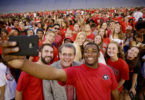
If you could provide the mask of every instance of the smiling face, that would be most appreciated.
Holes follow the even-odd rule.
[[[103,23],[101,28],[106,29],[107,27],[107,23]]]
[[[59,54],[61,65],[65,68],[72,66],[72,64],[74,60],[75,56],[75,52],[73,48],[65,47],[64,46],[61,50],[61,52]]]
[[[107,53],[110,58],[117,57],[118,52],[118,48],[117,44],[113,43],[111,43],[108,45],[107,52]]]
[[[47,32],[47,34],[45,36],[45,42],[50,43],[48,44],[52,44],[54,42],[56,34],[52,32]]]
[[[78,45],[81,45],[79,46],[83,45],[84,42],[86,38],[85,35],[81,34],[78,36],[77,37],[77,41]],[[85,33],[84,32],[84,34],[85,34]]]
[[[49,46],[44,46],[40,54],[41,58],[40,56],[41,60],[41,62],[45,64],[47,64],[51,62],[53,58],[54,54],[53,56],[53,48]]]
[[[41,40],[43,36],[43,32],[41,31],[37,31],[37,33],[36,33],[39,38],[39,40]]]
[[[101,28],[102,29],[100,29],[98,34],[102,36],[103,37],[104,37],[105,31],[105,30]]]
[[[84,58],[86,65],[87,65],[92,68],[96,68],[98,63],[98,59],[99,53],[97,46],[94,44],[87,44],[84,49]]]
[[[138,48],[134,47],[132,47],[132,48],[128,50],[127,57],[128,58],[132,60],[138,56],[139,50]]]
[[[74,30],[75,32],[79,32],[80,29],[78,24],[75,24],[74,26]]]
[[[121,29],[120,25],[116,25],[114,31],[115,33],[119,33],[121,30]]]
[[[85,26],[85,31],[87,32],[91,31],[90,25],[88,24],[86,25]]]
[[[53,28],[53,31],[57,34],[58,34],[60,30],[60,26],[59,25],[55,25]]]
[[[96,35],[96,37],[94,39],[94,43],[97,43],[95,44],[100,45],[102,41],[102,39],[101,35]]]

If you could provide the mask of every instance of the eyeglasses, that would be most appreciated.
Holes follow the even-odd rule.
[[[62,56],[66,57],[69,56],[67,57],[72,57],[74,55],[70,53],[66,54],[68,53],[62,53]]]
[[[60,28],[59,28],[55,28],[53,29],[60,30]]]

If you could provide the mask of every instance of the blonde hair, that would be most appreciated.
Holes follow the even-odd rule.
[[[76,39],[73,44],[74,44],[74,45],[76,49],[76,55],[74,60],[77,61],[81,61],[82,59],[82,49],[83,43],[81,47],[77,42],[79,36],[81,35],[85,36],[85,38],[84,43],[86,39],[86,35],[85,32],[79,32],[76,38]]]
[[[86,40],[86,36],[85,32],[82,31],[78,33],[76,37],[76,41],[75,39],[76,42],[81,34],[82,35],[85,37]]]
[[[119,39],[123,40],[125,36],[124,35],[122,32],[122,28],[120,24],[120,31],[121,32],[117,33]],[[112,38],[114,38],[115,32],[115,28],[117,27],[115,27],[112,34]]]

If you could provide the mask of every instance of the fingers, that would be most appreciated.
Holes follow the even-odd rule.
[[[7,42],[3,42],[2,45],[3,51],[3,55],[9,54],[10,53],[14,53],[19,51],[19,48],[18,47],[14,47],[16,46],[16,42],[12,42],[6,41]]]
[[[2,45],[3,48],[9,47],[13,47],[16,46],[16,42],[5,41],[7,42],[3,42]]]
[[[25,59],[25,57],[23,56],[16,56],[10,55],[6,55],[1,57],[6,61],[10,61],[16,59]]]
[[[3,48],[3,53],[4,55],[12,53],[15,53],[19,51],[19,48],[17,47],[13,48]]]

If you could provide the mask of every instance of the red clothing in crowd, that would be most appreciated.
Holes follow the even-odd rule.
[[[60,33],[62,37],[62,40],[64,40],[66,31],[68,30],[66,29],[64,29],[60,28]]]
[[[107,47],[110,42],[110,39],[108,38],[103,38],[103,44],[102,48],[100,48],[103,54],[105,53]]]
[[[61,45],[63,41],[63,39],[60,33],[56,35],[55,38],[54,43],[53,43],[57,49],[58,48],[61,46]]]
[[[110,58],[109,60],[108,58],[107,65],[111,67],[114,72],[117,82],[118,82],[122,79],[127,80],[129,80],[129,68],[128,64],[122,59],[120,58],[116,61],[112,62]],[[121,91],[123,87],[122,86],[119,90]]]
[[[95,36],[92,32],[91,34],[87,36],[87,39],[91,39],[94,40]]]
[[[2,55],[2,47],[0,45],[0,55]]]
[[[22,100],[43,100],[43,91],[42,84],[42,80],[33,76],[30,75],[25,72],[21,72],[21,74],[18,81],[17,88],[16,86],[17,91],[22,92]]]
[[[63,69],[66,71],[67,77],[66,85],[73,85],[75,88],[77,92],[77,100],[111,100],[111,91],[117,88],[117,82],[115,78],[115,76],[112,70],[107,66],[103,64],[99,63],[98,66],[99,67],[95,69],[91,68],[84,64],[81,65],[76,67],[70,67],[72,68]],[[64,84],[60,82],[61,85],[65,85]]]
[[[76,40],[77,34],[79,33],[73,33],[72,39],[73,38],[75,40]]]

